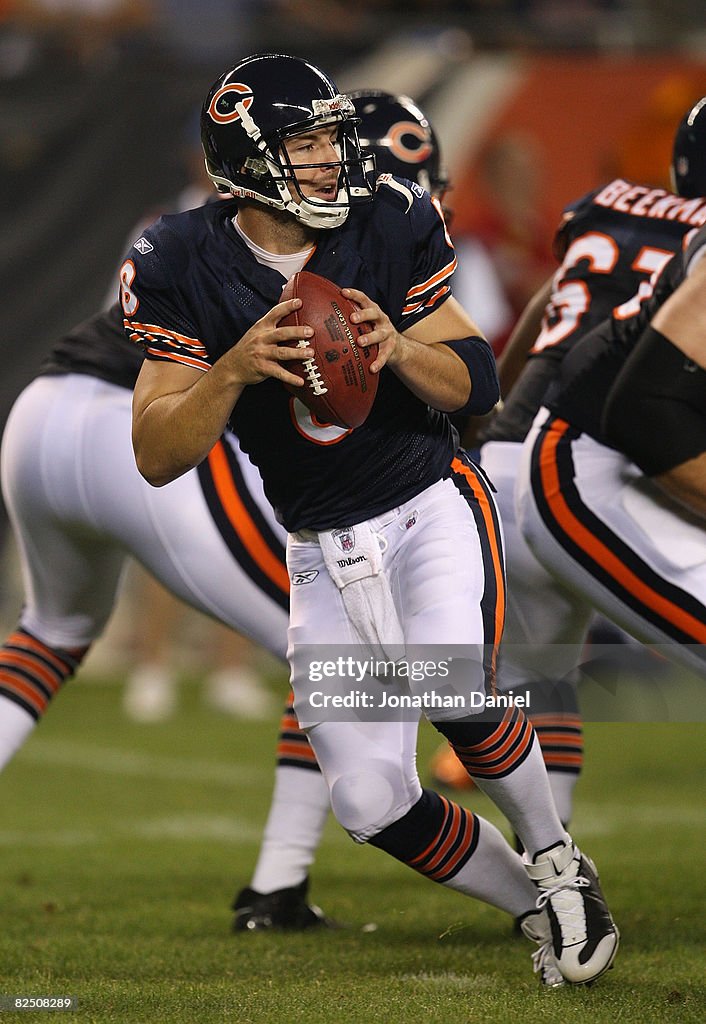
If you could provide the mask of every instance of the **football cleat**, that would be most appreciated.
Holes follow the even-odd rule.
[[[238,893],[232,905],[235,915],[232,927],[232,931],[279,930],[299,931],[314,927],[338,927],[335,923],[325,916],[321,908],[307,902],[306,898],[310,879],[306,878],[297,886],[280,889],[266,895],[246,887]]]
[[[584,984],[594,981],[613,965],[619,942],[619,932],[611,916],[599,884],[595,864],[571,843],[562,843],[538,854],[531,861],[525,853],[523,859],[528,875],[541,891],[536,904],[538,910],[546,910],[551,928],[551,939],[556,963],[565,980],[573,984]]]
[[[529,939],[538,944],[538,949],[532,954],[533,968],[534,972],[539,974],[541,983],[547,988],[553,989],[565,986],[565,980],[559,968],[554,953],[550,920],[546,910],[529,912],[517,920],[520,931]]]

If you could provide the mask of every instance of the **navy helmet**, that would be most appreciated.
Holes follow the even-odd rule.
[[[359,90],[349,94],[360,122],[358,132],[362,149],[373,151],[378,172],[389,173],[417,182],[440,201],[450,184],[442,164],[440,149],[436,134],[428,119],[413,100],[403,95],[395,95],[379,90]]]
[[[291,213],[301,222],[316,228],[335,228],[344,222],[353,204],[370,201],[373,195],[373,160],[362,153],[356,130],[357,119],[351,99],[339,93],[333,81],[322,71],[306,60],[288,55],[264,53],[253,55],[241,61],[217,79],[208,92],[201,111],[201,137],[207,173],[219,191],[259,202]],[[292,166],[283,145],[286,140],[302,133],[333,125],[339,127],[335,145],[338,161],[330,163]],[[301,191],[294,170],[331,165],[339,167],[338,192],[334,200],[306,197]],[[290,192],[291,183],[297,196]]]
[[[694,198],[706,195],[706,96],[700,99],[683,118],[678,127],[674,141],[671,171],[674,191],[679,195],[686,198]]]

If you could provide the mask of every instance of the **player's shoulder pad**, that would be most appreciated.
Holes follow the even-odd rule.
[[[553,242],[553,254],[560,263],[565,255],[575,230],[582,229],[582,218],[589,215],[595,198],[601,190],[595,189],[566,204],[562,212],[561,218],[556,230]]]
[[[376,193],[380,200],[400,209],[409,214],[415,206],[424,205],[431,202],[429,195],[423,187],[417,183],[410,180],[398,177],[388,173],[382,173],[377,176],[376,183]]]
[[[683,266],[686,274],[693,270],[697,263],[701,261],[706,255],[706,226],[693,233],[691,233],[687,236],[688,242],[683,259]]]
[[[143,231],[133,244],[129,255],[135,258],[135,253],[139,254],[142,263],[152,265],[161,264],[173,276],[182,274],[188,266],[194,246],[200,234],[198,225],[199,219],[190,215],[199,212],[195,210],[184,213],[163,215]]]

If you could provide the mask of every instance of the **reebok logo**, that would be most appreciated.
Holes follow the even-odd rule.
[[[319,570],[312,570],[310,571],[297,572],[292,575],[291,582],[293,586],[297,586],[312,583],[319,574]]]

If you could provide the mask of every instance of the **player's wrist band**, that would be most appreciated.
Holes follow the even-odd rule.
[[[472,415],[484,415],[493,409],[500,397],[500,392],[494,355],[491,347],[485,339],[479,336],[473,336],[463,339],[443,342],[457,354],[467,367],[471,382],[471,390],[468,402],[457,412]]]

